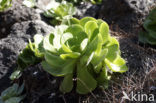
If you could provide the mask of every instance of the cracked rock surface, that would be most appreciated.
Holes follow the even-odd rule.
[[[12,25],[18,22],[21,22],[31,20],[35,20],[40,18],[40,16],[37,12],[36,14],[36,11],[30,8],[24,7],[26,6],[21,5],[22,1],[20,0],[13,0],[13,2],[12,7],[11,7],[7,10],[3,12],[0,12],[0,35],[1,33],[0,38],[2,38],[7,37],[10,32],[10,29]]]
[[[44,35],[49,34],[53,28],[41,20],[40,16],[39,16],[40,14],[34,11],[36,10],[29,8],[28,8],[22,5],[21,6],[21,1],[19,0],[16,1],[14,0],[13,5],[13,6],[6,11],[2,13],[0,13],[0,88],[0,93],[6,88],[10,85],[10,81],[9,77],[10,75],[17,66],[16,63],[17,58],[20,52],[24,49],[28,42],[28,39],[32,39],[35,34],[39,34]]]

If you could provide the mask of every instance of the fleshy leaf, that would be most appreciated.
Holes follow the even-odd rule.
[[[76,18],[72,18],[70,22],[72,24],[79,24],[81,22]]]
[[[110,41],[105,45],[109,46],[113,45],[117,45],[117,46],[119,50],[119,43],[116,38],[112,37],[111,36],[108,40]]]
[[[34,36],[34,39],[35,47],[38,48],[38,45],[42,42],[43,38],[43,36],[38,34]]]
[[[17,95],[18,84],[12,84],[14,85],[10,87],[3,91],[1,95],[2,100],[4,101],[10,98],[11,97],[13,97]]]
[[[63,82],[61,83],[60,90],[61,91],[64,93],[67,93],[71,91],[73,87],[73,74],[69,74],[65,76]]]
[[[88,35],[89,39],[93,38],[92,39],[98,34],[98,31],[96,31],[95,35],[94,33],[97,28],[98,30],[98,26],[96,22],[94,21],[88,21],[85,25],[84,29],[85,27],[85,31]]]
[[[104,60],[106,55],[107,55],[108,51],[108,49],[103,49],[100,54],[101,55],[97,55],[95,54],[91,62],[95,67],[95,69],[97,65]]]
[[[122,59],[119,55],[116,60],[112,62],[107,59],[105,59],[105,62],[109,69],[113,71],[114,72],[118,72],[122,73],[127,71],[128,69],[126,65],[126,63],[124,59]]]
[[[74,65],[75,61],[67,62],[68,63],[61,65],[60,63],[60,68],[56,68],[52,66],[45,61],[43,61],[42,64],[44,70],[54,76],[65,76],[65,75],[73,73]]]
[[[80,24],[80,21],[76,18],[71,18],[69,21],[69,19],[61,21],[63,22],[61,23],[67,25]]]
[[[99,27],[100,27],[100,26],[104,21],[101,19],[99,19],[96,21]]]
[[[72,34],[68,32],[69,33],[64,33],[61,37],[61,43],[63,44],[68,40],[73,38],[73,35]]]
[[[80,55],[80,53],[74,52],[66,54],[62,54],[59,56],[63,59],[73,58],[74,59],[78,58]]]
[[[19,103],[23,98],[24,100],[25,95],[20,96],[21,92],[22,93],[24,89],[24,85],[23,83],[20,87],[19,85],[15,83],[14,85],[13,83],[13,85],[2,92],[1,95],[0,99],[5,103]]]
[[[10,79],[13,80],[18,79],[21,75],[21,70],[17,70],[15,71],[11,74]]]
[[[21,100],[24,99],[25,95],[18,97],[13,97],[5,101],[5,103],[20,103]]]
[[[54,68],[61,68],[65,62],[65,60],[64,60],[58,56],[56,55],[51,54],[50,52],[46,51],[45,54],[45,59],[47,62],[48,63]]]
[[[107,23],[103,22],[100,26],[99,31],[102,36],[103,40],[103,43],[106,43],[108,40],[110,36],[109,31],[109,27]]]
[[[77,86],[76,91],[80,94],[86,94],[90,92],[96,88],[97,84],[96,80],[93,78],[91,74],[90,74],[85,66],[78,65],[77,68]]]
[[[80,48],[82,52],[86,47],[88,43],[88,39],[87,38],[85,39],[81,42],[81,45]]]
[[[108,48],[108,52],[106,56],[107,59],[112,62],[117,58],[117,54],[118,56],[119,54],[118,50],[119,52],[118,47],[117,45],[112,45],[108,47],[106,48]]]
[[[68,53],[72,52],[72,50],[64,44],[62,46],[63,51]]]
[[[90,58],[91,54],[92,56],[93,57],[92,53],[93,55],[94,53],[97,48],[97,46],[99,42],[97,41],[99,41],[99,37],[97,35],[96,38],[92,41],[90,42],[92,43],[89,43],[86,49],[84,54],[80,59],[81,65],[85,65],[89,62],[87,61],[91,61]]]
[[[91,17],[85,17],[80,20],[80,24],[83,28],[87,22],[90,21],[95,21],[97,20]]]
[[[44,39],[43,44],[44,49],[50,51],[54,53],[56,52],[56,48],[52,45],[54,37],[54,35],[52,34],[47,35]]]
[[[77,24],[73,24],[75,25],[71,25],[66,31],[66,33],[70,33],[73,34],[73,38],[68,40],[67,43],[72,50],[78,52],[80,51],[80,44],[86,37],[87,39],[87,36],[85,32],[83,30],[82,26],[81,26]]]
[[[100,73],[97,78],[98,84],[98,85],[103,87],[104,88],[108,88],[108,81],[110,78],[108,75],[107,71],[106,66],[103,66],[103,67]]]

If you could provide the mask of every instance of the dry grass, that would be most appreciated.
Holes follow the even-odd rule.
[[[100,91],[91,94],[84,98],[80,97],[79,99],[79,103],[131,103],[131,102],[122,98],[123,96],[123,92],[127,93],[125,94],[130,94],[132,91],[137,93],[138,92],[147,93],[145,94],[151,93],[151,89],[156,86],[156,63],[155,65],[153,61],[153,68],[148,72],[141,73],[142,76],[140,76],[139,77],[137,69],[134,73],[130,72],[130,71],[126,73],[121,75],[117,78],[114,80],[110,81],[110,85],[109,89],[105,90],[99,89],[96,91]]]

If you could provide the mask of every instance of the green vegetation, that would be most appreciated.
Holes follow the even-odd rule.
[[[72,18],[74,17],[72,16],[76,14],[76,9],[75,5],[82,3],[80,2],[85,2],[85,1],[89,2],[89,1],[93,3],[93,4],[97,4],[102,2],[102,0],[51,0],[48,5],[44,8],[44,16],[48,18],[51,18],[50,23],[53,25],[58,25],[65,21],[67,21]],[[24,0],[23,3],[25,6],[29,7],[33,7],[37,6],[36,0]]]
[[[32,65],[34,65],[40,63],[43,58],[43,54],[40,53],[38,49],[40,48],[39,42],[40,43],[42,39],[42,38],[40,35],[39,38],[37,34],[35,37],[34,35],[34,43],[32,43],[29,39],[29,43],[26,47],[20,54],[18,57],[18,58],[17,62],[18,66],[17,70],[14,71],[10,77],[11,81],[12,80],[19,78],[21,76],[21,72],[26,68]]]
[[[80,4],[82,2],[87,1],[87,2],[89,1],[93,3],[93,4],[97,4],[102,2],[102,0],[51,0],[45,9],[44,16],[48,18],[51,18],[50,23],[54,25],[58,25],[65,21],[66,21],[72,18],[74,14],[75,15],[76,13],[76,7],[73,5]],[[24,0],[23,3],[25,6],[29,7],[33,7],[37,6],[36,0]]]
[[[89,0],[94,4],[100,4],[102,1],[103,0]]]
[[[145,30],[146,31],[142,31],[139,36],[139,41],[141,41],[143,43],[147,43],[152,45],[156,45],[156,8],[154,8],[150,13],[146,19],[143,25],[143,26]]]
[[[33,65],[39,63],[43,57],[43,54],[39,53],[38,48],[40,47],[39,42],[40,44],[40,40],[42,40],[42,38],[38,39],[40,37],[35,36],[34,37],[34,43],[31,43],[30,39],[29,42],[29,43],[26,47],[21,53],[18,57],[18,58],[17,62],[19,67],[17,67],[21,69],[24,68],[25,69],[27,67],[31,65]],[[37,39],[35,38],[37,37]]]
[[[23,93],[24,88],[24,84],[23,83],[20,87],[19,85],[15,83],[16,84],[12,84],[14,85],[10,87],[5,90],[1,93],[0,99],[0,103],[20,103],[21,100],[25,98],[25,95],[21,95],[22,91]]]
[[[29,65],[34,64],[38,62],[36,58],[42,58],[42,63],[43,69],[52,75],[58,77],[65,77],[60,87],[60,89],[63,93],[70,92],[74,86],[73,79],[76,79],[77,84],[76,89],[77,93],[81,94],[85,94],[90,92],[98,86],[104,87],[104,88],[108,87],[108,81],[113,73],[111,72],[117,72],[122,73],[128,70],[125,60],[121,58],[120,54],[119,43],[115,38],[110,36],[109,31],[109,27],[107,23],[99,19],[97,20],[91,17],[86,17],[80,20],[74,18],[70,19],[67,24],[64,22],[64,25],[56,26],[52,33],[44,37],[40,35],[36,35],[34,38],[34,43],[30,42],[20,55],[18,64],[20,68],[24,68]],[[26,51],[28,49],[33,53],[27,53]],[[18,76],[13,76],[16,77]]]
[[[108,24],[104,21],[100,19],[96,20],[95,18],[90,17],[86,17],[79,20],[72,17],[76,14],[76,9],[73,5],[81,2],[83,0],[74,0],[66,2],[63,0],[57,0],[59,1],[52,0],[56,5],[48,9],[44,13],[45,17],[52,18],[51,23],[55,26],[50,35],[43,36],[38,34],[34,36],[34,43],[29,40],[29,44],[26,47],[20,54],[17,61],[18,67],[14,73],[10,77],[12,80],[17,79],[22,75],[22,71],[30,66],[35,65],[41,63],[44,70],[50,74],[56,77],[64,77],[64,78],[60,86],[60,90],[64,93],[70,92],[76,85],[76,92],[80,94],[85,94],[89,93],[99,86],[104,88],[108,88],[108,83],[110,79],[113,74],[113,72],[117,72],[122,73],[128,70],[125,60],[120,56],[120,50],[118,41],[115,38],[110,36]],[[35,0],[26,0],[22,3],[29,7],[33,7],[36,5]],[[89,0],[93,3],[99,3],[103,0]],[[16,92],[17,83],[11,87]],[[19,96],[19,94],[9,96],[9,98]],[[2,92],[1,100],[5,101],[4,97]],[[23,99],[22,95],[22,99],[18,99],[18,102]],[[7,91],[11,91],[11,89],[7,89]],[[60,25],[56,27],[55,25]]]
[[[12,0],[0,0],[0,12],[1,12],[9,8],[10,7],[11,7]]]
[[[125,60],[120,57],[119,43],[118,42],[115,38],[110,36],[109,32],[109,28],[106,22],[89,17],[85,17],[84,19],[78,20],[74,18],[70,20],[71,24],[69,26],[65,25],[63,25],[56,27],[54,31],[43,39],[43,44],[44,52],[43,52],[45,59],[46,60],[42,62],[43,69],[48,72],[54,76],[59,76],[64,77],[64,79],[60,87],[60,90],[65,93],[71,91],[73,87],[73,78],[77,78],[77,82],[76,91],[80,94],[85,94],[92,91],[93,90],[99,85],[105,87],[109,86],[108,85],[108,81],[110,77],[110,71],[109,74],[107,68],[108,68],[113,72],[118,72],[122,73],[126,71],[127,71],[127,66],[126,68]]]
[[[63,3],[59,3],[57,7],[55,6],[54,6],[48,10],[46,11],[45,11],[44,15],[49,18],[52,18],[51,22],[50,20],[51,24],[55,25],[58,24],[59,24],[63,21],[64,21],[68,20],[72,18],[75,13],[76,15],[76,8],[72,5],[74,4],[65,2]]]
[[[65,1],[60,2],[53,0],[50,1],[52,2],[48,2],[50,3],[43,9],[45,9],[44,12],[44,16],[48,18],[51,18],[50,23],[53,25],[57,25],[61,24],[61,22],[71,19],[73,16],[74,15],[76,14],[76,7],[73,6],[73,4]],[[37,0],[24,0],[23,3],[25,6],[29,7],[33,7],[37,6],[36,1]]]

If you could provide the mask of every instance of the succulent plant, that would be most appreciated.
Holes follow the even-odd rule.
[[[13,0],[0,0],[0,12],[1,12],[9,8],[10,6],[11,8],[12,3],[11,5],[12,1]]]
[[[22,91],[23,93],[24,88],[24,84],[23,83],[20,87],[19,85],[15,83],[14,85],[13,83],[13,85],[2,92],[0,98],[0,103],[20,103],[21,100],[24,99],[25,95],[21,95]]]
[[[143,25],[143,26],[145,30],[146,31],[142,31],[139,36],[139,41],[143,43],[147,43],[152,45],[156,45],[156,8],[154,8],[149,14],[146,19]]]
[[[73,18],[67,21],[61,24],[63,25],[57,26],[53,29],[51,34],[44,36],[37,34],[34,38],[34,43],[29,42],[26,48],[23,50],[19,56],[18,63],[20,70],[24,69],[28,66],[41,62],[43,69],[52,75],[58,77],[64,77],[64,79],[60,86],[60,90],[64,93],[70,92],[73,89],[74,83],[76,84],[76,89],[77,93],[82,94],[86,94],[94,90],[97,86],[104,87],[104,88],[108,87],[108,82],[113,72],[117,72],[122,73],[127,71],[128,69],[126,65],[126,62],[120,55],[119,43],[115,38],[110,36],[108,24],[104,21],[100,19],[97,20],[91,17],[85,17],[80,20]],[[17,77],[18,71],[16,71],[12,77]],[[73,80],[73,79],[77,81],[75,82]]]
[[[62,21],[71,19],[73,16],[74,15],[76,14],[76,9],[73,5],[72,3],[62,2],[63,3],[58,3],[58,6],[57,7],[53,6],[51,6],[51,8],[44,12],[44,15],[49,18],[52,18],[50,22],[51,24],[56,25],[61,24]]]
[[[80,94],[85,94],[92,91],[93,90],[99,85],[100,86],[107,87],[109,78],[113,71],[114,72],[118,72],[122,73],[127,71],[128,69],[125,61],[120,55],[119,43],[118,42],[115,38],[110,36],[109,31],[109,27],[107,23],[99,19],[97,20],[93,18],[89,17],[85,17],[80,20],[78,20],[74,18],[70,20],[70,25],[64,25],[56,26],[55,30],[50,34],[46,36],[43,40],[43,45],[44,51],[42,52],[44,55],[45,60],[43,61],[42,62],[43,69],[53,75],[53,76],[64,77],[64,79],[60,87],[61,91],[66,93],[71,91],[73,87],[73,79],[74,77],[77,81],[76,91]]]

